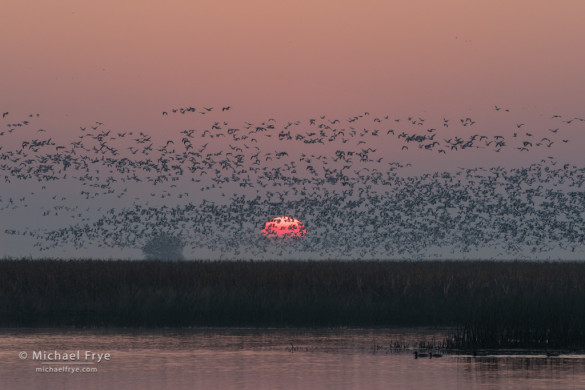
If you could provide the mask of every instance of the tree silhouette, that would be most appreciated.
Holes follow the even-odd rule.
[[[183,253],[182,254],[185,244],[184,240],[181,237],[165,233],[159,233],[152,237],[142,248],[142,250],[147,260],[164,260],[168,261],[173,260],[185,260]]]

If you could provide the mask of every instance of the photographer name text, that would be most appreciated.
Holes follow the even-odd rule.
[[[71,352],[62,352],[56,350],[52,351],[32,351],[32,360],[55,362],[75,361],[99,363],[103,361],[108,361],[112,358],[110,353],[101,353],[87,350],[83,351],[78,350]]]

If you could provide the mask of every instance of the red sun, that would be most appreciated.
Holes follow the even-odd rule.
[[[306,235],[306,229],[303,223],[297,219],[287,216],[280,216],[273,219],[265,223],[264,229],[261,230],[262,234],[267,237],[284,238],[291,238],[302,237]]]

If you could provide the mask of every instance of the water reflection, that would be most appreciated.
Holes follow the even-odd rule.
[[[0,376],[3,388],[16,389],[97,389],[108,388],[131,389],[190,389],[194,388],[249,389],[378,389],[391,387],[403,389],[425,388],[442,389],[560,389],[585,388],[585,360],[582,355],[564,355],[549,358],[545,354],[512,356],[505,354],[482,356],[445,355],[441,358],[413,359],[413,351],[422,343],[437,343],[445,337],[445,332],[418,330],[363,330],[347,329],[325,330],[293,329],[196,329],[190,330],[138,331],[27,331],[23,330],[5,331],[0,335]],[[81,355],[80,361],[41,362],[32,358],[35,351],[77,352]],[[95,367],[98,372],[76,373],[35,373],[38,367]],[[111,360],[85,365],[83,355],[86,350],[111,354]],[[18,355],[25,351],[28,356],[23,361]]]

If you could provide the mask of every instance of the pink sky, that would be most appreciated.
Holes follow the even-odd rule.
[[[400,114],[425,114],[438,117],[485,111],[495,104],[549,114],[557,111],[579,116],[585,91],[585,53],[581,48],[585,30],[585,1],[497,1],[485,2],[420,0],[382,1],[246,1],[75,1],[41,2],[9,0],[3,3],[0,42],[2,50],[0,109],[13,112],[40,112],[56,126],[65,126],[69,118],[72,125],[95,119],[120,127],[148,128],[161,110],[173,106],[232,105],[237,119],[293,118],[322,114],[344,117],[365,110]]]
[[[310,118],[340,119],[339,127],[351,126],[346,119],[370,111],[356,126],[355,133],[380,127],[380,136],[365,138],[380,164],[399,162],[413,165],[400,173],[407,175],[462,167],[525,166],[554,155],[557,162],[582,164],[585,121],[566,122],[574,117],[585,118],[585,76],[585,53],[583,49],[585,2],[540,0],[479,2],[466,0],[330,1],[122,1],[116,0],[43,2],[8,0],[1,5],[0,44],[0,113],[9,112],[0,122],[0,146],[6,150],[23,148],[22,141],[42,137],[67,146],[82,135],[80,128],[102,123],[101,131],[136,133],[109,144],[130,155],[128,144],[141,131],[153,136],[154,149],[174,138],[177,148],[182,147],[180,131],[197,128],[196,147],[209,142],[200,135],[216,121],[230,121],[226,127],[244,128],[244,121],[259,123],[275,117],[276,135],[289,122],[300,121],[291,131],[307,133]],[[443,148],[449,138],[506,136],[507,148],[496,154],[493,146],[437,153],[411,144],[408,150],[399,133],[419,134],[434,127]],[[299,154],[332,154],[341,147],[341,137],[330,145],[279,142],[277,135],[259,141],[263,154],[290,151],[289,161],[300,161]],[[30,208],[3,221],[9,228],[22,229],[39,218]],[[161,115],[175,107],[216,107],[209,115]],[[535,146],[529,153],[518,150],[530,132],[535,144],[544,137],[553,138],[554,146]],[[211,140],[207,152],[228,151],[230,137]],[[5,186],[1,195],[32,190],[33,182]],[[80,194],[76,183],[47,188],[47,192]],[[49,202],[44,191],[27,201],[32,205]],[[29,120],[30,125],[9,133],[10,123]],[[471,117],[476,124],[473,128],[460,126],[461,119]],[[425,118],[424,127],[407,121],[406,117]],[[357,135],[347,147],[362,150]],[[136,185],[132,190],[142,197],[148,190]],[[443,118],[448,118],[453,126],[443,127]],[[397,128],[393,136],[385,132],[391,127]],[[232,110],[222,113],[221,107],[230,105]],[[511,112],[493,110],[495,104]],[[205,195],[199,188],[195,201]],[[382,123],[374,120],[389,115]],[[351,169],[361,169],[357,161]]]

